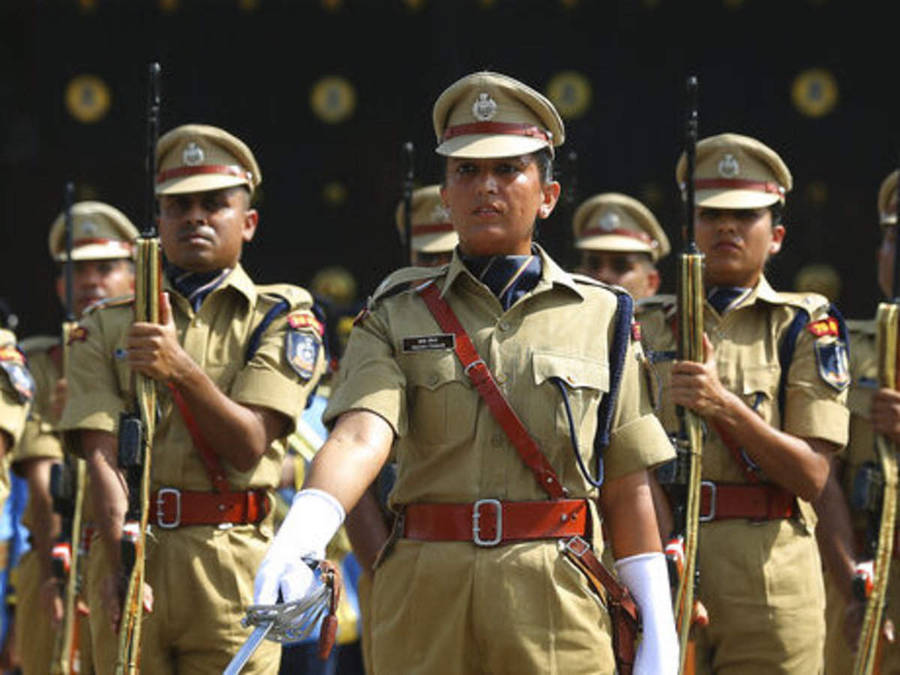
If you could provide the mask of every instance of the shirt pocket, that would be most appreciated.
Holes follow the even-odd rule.
[[[415,445],[444,446],[455,445],[466,439],[473,437],[477,411],[478,393],[472,388],[453,352],[433,353],[424,352],[404,357],[404,369],[407,382],[409,433]]]
[[[583,357],[546,352],[534,352],[532,356],[533,378],[539,394],[530,398],[534,421],[529,420],[533,426],[532,432],[546,442],[568,445],[571,434],[565,402],[568,402],[579,448],[585,458],[591,454],[594,437],[597,429],[597,409],[602,398],[609,390],[609,369],[607,363]]]
[[[778,404],[778,389],[780,374],[780,369],[775,365],[745,367],[740,371],[741,385],[740,392],[745,403],[758,413],[767,422],[780,426],[780,413],[776,418],[776,411]]]

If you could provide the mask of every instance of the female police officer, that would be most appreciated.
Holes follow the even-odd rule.
[[[454,673],[487,672],[603,673],[613,671],[608,617],[573,564],[561,553],[560,543],[576,534],[602,547],[596,497],[616,556],[619,575],[631,588],[643,613],[644,633],[637,672],[675,672],[677,657],[668,586],[646,470],[671,455],[670,445],[650,410],[639,376],[639,347],[631,344],[626,316],[622,367],[610,366],[618,296],[600,283],[568,275],[532,240],[535,220],[550,215],[561,188],[551,177],[552,147],[563,142],[563,124],[549,100],[507,76],[481,71],[457,81],[438,98],[433,114],[439,153],[447,158],[442,196],[461,241],[450,264],[429,272],[419,268],[398,271],[383,281],[354,327],[325,418],[336,424],[256,577],[256,601],[274,603],[279,587],[287,600],[303,595],[312,577],[300,556],[318,555],[394,447],[399,473],[389,501],[399,515],[394,540],[375,574],[373,656],[375,673]],[[467,375],[484,370],[486,363],[498,388],[539,446],[540,485],[509,438],[508,423],[499,424]],[[606,481],[597,491],[575,459],[592,464],[599,403],[612,400],[610,441],[603,451]],[[445,301],[463,329],[439,327],[431,308]],[[466,332],[481,357],[464,369],[453,350],[466,340]]]
[[[704,440],[699,549],[700,598],[709,612],[709,626],[697,633],[697,672],[758,673],[815,673],[821,670],[824,629],[824,599],[820,561],[812,534],[809,503],[821,493],[828,474],[828,455],[847,442],[846,390],[849,380],[841,318],[829,315],[829,302],[819,295],[775,292],[762,273],[769,257],[780,250],[786,231],[781,219],[785,196],[792,186],[791,173],[778,155],[763,143],[740,134],[721,134],[699,142],[695,176],[697,246],[705,255],[706,304],[704,310],[707,357],[705,363],[671,362],[675,340],[667,307],[649,308],[640,316],[644,339],[663,375],[664,426],[676,430],[675,404],[699,412],[711,430]],[[683,156],[676,170],[678,183],[686,181],[686,161]]]

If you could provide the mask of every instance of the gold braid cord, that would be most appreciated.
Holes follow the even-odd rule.
[[[133,674],[139,672],[139,663],[145,563],[145,545],[149,506],[151,461],[151,442],[155,433],[157,398],[155,381],[148,377],[136,373],[134,377],[136,407],[142,423],[143,466],[140,487],[140,519],[135,548],[135,564],[129,576],[120,625],[118,654],[116,670],[117,674]],[[135,314],[136,320],[159,323],[161,263],[159,241],[154,238],[139,238],[137,242],[136,263]]]
[[[679,673],[685,672],[694,602],[694,585],[698,544],[703,437],[701,417],[689,410],[683,410],[683,450],[688,452],[690,461],[686,499],[684,538],[684,568],[678,582],[675,599],[676,626],[679,638],[680,656]],[[703,306],[704,298],[702,282],[703,255],[694,253],[680,255],[678,302],[679,353],[688,361],[703,362]]]
[[[881,513],[877,549],[874,562],[874,574],[873,587],[867,602],[853,669],[854,675],[867,675],[876,672],[880,638],[885,606],[885,599],[889,578],[889,570],[893,550],[896,514],[898,473],[895,444],[884,436],[879,434],[876,438],[876,449],[884,479]],[[879,383],[882,388],[897,389],[898,320],[900,316],[900,306],[889,303],[881,303],[878,308],[876,320],[877,327],[876,348],[878,355]]]

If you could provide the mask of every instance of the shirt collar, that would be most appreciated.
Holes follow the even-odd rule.
[[[258,294],[254,283],[243,269],[240,263],[236,263],[232,271],[220,285],[212,291],[210,295],[220,292],[225,288],[229,287],[233,288],[246,298],[250,306],[255,305]],[[172,286],[167,275],[163,275],[165,290],[175,290]]]
[[[574,292],[580,297],[584,297],[573,278],[564,270],[537,244],[533,242],[532,247],[533,253],[541,258],[542,267],[541,278],[533,291],[534,294],[550,289],[555,285],[559,285],[569,289]],[[453,250],[453,256],[448,266],[445,280],[441,289],[441,295],[444,296],[460,275],[467,275],[474,281],[475,279],[466,267],[461,259],[458,246]]]

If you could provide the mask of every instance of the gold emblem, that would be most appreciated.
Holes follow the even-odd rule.
[[[335,124],[345,121],[351,117],[355,110],[356,104],[356,92],[354,87],[348,79],[338,76],[326,76],[315,83],[310,92],[310,106],[317,117],[322,121],[329,124]]]
[[[86,221],[81,223],[79,229],[81,235],[88,237],[95,235],[99,232],[99,227],[94,223],[90,221]]]
[[[718,164],[718,171],[721,176],[727,178],[733,178],[739,175],[740,170],[740,166],[734,155],[730,153],[726,153],[721,159]]]
[[[70,115],[78,121],[86,124],[95,123],[104,118],[110,109],[111,101],[111,96],[109,88],[103,80],[93,75],[79,75],[72,79],[66,87],[65,96],[65,103]]]
[[[437,204],[433,210],[431,216],[431,222],[435,224],[448,223],[450,222],[450,211],[442,204]]]
[[[600,216],[597,221],[597,226],[602,230],[606,232],[611,232],[619,228],[621,220],[618,214],[612,211],[607,211]]]

